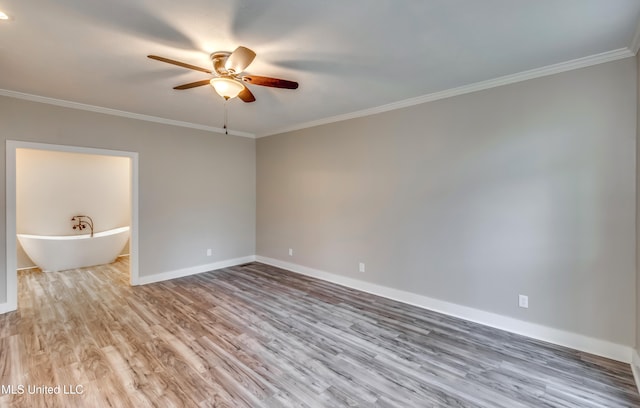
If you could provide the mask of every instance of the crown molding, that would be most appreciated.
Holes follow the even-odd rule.
[[[377,114],[434,101],[515,83],[600,64],[634,56],[640,47],[640,21],[631,44],[629,48],[623,48],[517,73],[424,95],[371,108],[297,124],[257,134],[239,131],[229,130],[229,135],[251,138],[259,138],[303,129]],[[4,96],[76,109],[158,123],[224,134],[225,129],[188,122],[169,119],[64,100],[52,98],[3,89],[0,89],[0,96]]]
[[[634,52],[628,48],[619,49],[542,67],[471,84],[408,99],[372,108],[298,124],[258,134],[256,138],[264,137],[341,121],[368,116],[434,101],[515,83],[600,64],[634,56]]]
[[[634,55],[637,54],[640,48],[640,18],[637,24],[635,32],[630,46],[629,47],[630,50]]]
[[[225,134],[225,129],[188,122],[169,119],[119,110],[98,106],[58,99],[3,89],[0,89],[0,96],[4,96],[36,102],[99,113],[157,123],[200,130],[217,133]],[[231,135],[250,138],[255,138],[255,134],[239,131],[229,130],[227,134]]]

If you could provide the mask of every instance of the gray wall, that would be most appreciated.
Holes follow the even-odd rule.
[[[0,96],[0,122],[3,126],[0,141],[5,152],[5,139],[139,152],[139,273],[141,277],[255,254],[255,140],[231,136],[37,103]],[[5,209],[5,153],[0,156],[0,204]],[[5,259],[6,242],[5,216],[0,218],[0,259]],[[3,262],[0,272],[0,303],[6,302],[6,270]],[[213,248],[213,257],[206,257],[206,248]]]
[[[257,254],[406,291],[626,345],[635,343],[635,242],[636,60],[627,59],[380,114],[259,139],[257,145]],[[518,293],[529,295],[530,309],[517,308]],[[358,273],[358,262],[366,262],[366,273]],[[294,248],[294,257],[287,256],[288,248]]]
[[[636,162],[636,304],[637,308],[636,313],[636,350],[640,352],[640,223],[638,219],[640,215],[640,164]],[[637,136],[636,141],[636,159],[640,158],[640,53],[638,53],[636,57],[636,74],[637,72],[636,83],[637,94],[636,103],[637,108],[636,123],[636,132]]]

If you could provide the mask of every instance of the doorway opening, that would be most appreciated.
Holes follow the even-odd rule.
[[[17,277],[18,261],[17,227],[18,223],[17,208],[17,158],[19,149],[33,150],[47,152],[78,153],[82,155],[92,155],[117,159],[126,158],[129,165],[129,217],[130,225],[128,254],[129,252],[129,280],[131,285],[137,285],[139,280],[138,259],[138,152],[132,152],[73,146],[14,141],[6,141],[6,161],[7,165],[6,172],[6,241],[7,301],[4,312],[16,310],[18,305],[18,281]]]

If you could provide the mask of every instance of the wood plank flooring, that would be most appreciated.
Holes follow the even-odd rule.
[[[19,310],[0,317],[0,406],[23,407],[53,406],[104,407],[374,407],[640,407],[640,400],[628,365],[449,317],[256,263],[140,287],[129,287],[126,257],[111,265],[45,274],[36,269],[19,273]],[[46,388],[60,385],[60,392],[45,393]]]

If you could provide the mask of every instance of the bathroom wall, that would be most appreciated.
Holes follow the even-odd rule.
[[[16,149],[16,173],[17,177],[16,198],[16,224],[18,233],[41,235],[73,235],[78,233],[72,229],[71,217],[78,214],[88,215],[93,219],[95,232],[112,229],[130,224],[130,159],[125,157],[117,157],[26,149]],[[34,266],[18,244],[18,268]],[[128,252],[128,247],[123,251]]]

